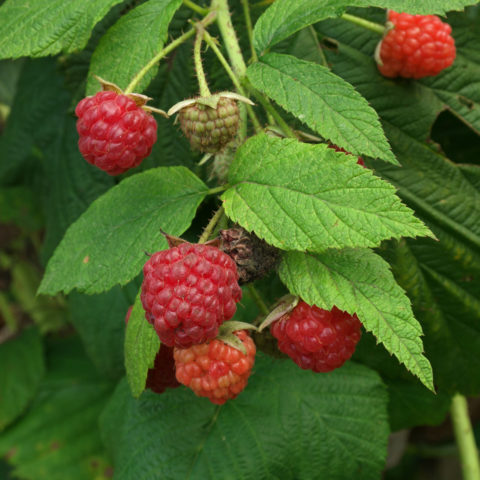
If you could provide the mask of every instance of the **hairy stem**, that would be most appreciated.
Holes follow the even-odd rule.
[[[211,95],[206,79],[202,63],[201,54],[201,46],[203,39],[203,35],[204,31],[202,26],[198,26],[198,29],[195,41],[194,48],[194,59],[195,69],[198,81],[200,95],[203,97],[207,97]]]
[[[458,446],[463,475],[464,480],[480,480],[480,470],[478,450],[476,445],[471,423],[469,416],[466,398],[463,395],[457,394],[452,398],[451,410],[451,414],[456,440]]]
[[[247,31],[251,53],[251,60],[255,62],[255,61],[259,60],[253,44],[253,31],[249,5],[249,0],[241,0],[243,8]]]
[[[204,16],[208,14],[209,10],[194,3],[193,1],[189,0],[183,0],[183,4],[192,10],[199,14]]]
[[[215,213],[212,218],[207,225],[204,230],[198,241],[199,245],[200,244],[206,243],[214,230],[218,222],[221,218],[224,212],[224,210],[222,206],[215,212]]]
[[[246,96],[245,91],[241,85],[239,80],[233,71],[225,58],[217,46],[214,39],[210,35],[207,31],[204,31],[204,37],[205,41],[210,47],[216,55],[222,65],[232,81],[237,90],[241,95]],[[261,125],[253,109],[250,105],[246,105],[247,112],[257,133],[263,130]]]
[[[385,34],[385,28],[384,26],[364,19],[350,14],[345,13],[340,17],[343,19],[372,31],[381,35]]]

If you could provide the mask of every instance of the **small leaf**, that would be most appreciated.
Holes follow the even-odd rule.
[[[139,293],[134,305],[128,322],[125,340],[125,364],[128,382],[131,390],[134,397],[138,397],[145,389],[146,382],[149,368],[153,368],[155,357],[160,348],[160,341],[153,327],[145,318],[145,312],[142,305]]]
[[[0,347],[0,432],[21,414],[32,400],[45,373],[45,365],[42,340],[37,328],[31,328],[26,330],[18,337],[1,344]]]
[[[384,464],[388,436],[386,391],[375,371],[351,362],[329,374],[317,374],[299,369],[292,361],[272,359],[258,353],[254,370],[245,389],[237,398],[219,407],[183,388],[168,390],[160,396],[146,391],[138,402],[132,399],[126,382],[120,384],[101,418],[101,427],[107,444],[113,454],[116,480],[155,480],[184,478],[199,479],[213,478],[222,479],[318,479],[341,480],[346,479],[369,480],[380,477]]]
[[[167,243],[161,231],[166,231],[174,235],[180,235],[188,228],[198,206],[207,193],[207,188],[200,179],[184,167],[171,167],[153,169],[129,177],[92,203],[88,209],[68,230],[47,266],[46,272],[39,290],[40,293],[51,294],[61,291],[67,293],[76,288],[89,294],[105,291],[117,284],[125,284],[138,274],[147,259],[144,252],[152,253],[167,247]]]
[[[373,175],[371,171],[356,164],[355,157],[335,152],[324,145],[313,145],[301,143],[291,139],[281,139],[259,135],[250,139],[238,149],[236,157],[229,170],[229,182],[231,186],[222,196],[226,213],[230,218],[276,247],[288,250],[300,250],[321,251],[331,247],[340,248],[347,246],[376,246],[384,239],[403,236],[431,235],[428,230],[398,198],[393,187]]]
[[[247,75],[254,87],[266,94],[286,110],[293,114],[323,137],[353,154],[369,156],[382,159],[391,163],[397,163],[384,134],[377,114],[364,98],[347,82],[331,72],[324,66],[298,59],[292,56],[280,54],[267,54],[248,68]]]
[[[299,295],[306,303],[328,310],[334,306],[351,314],[356,313],[366,330],[372,332],[380,343],[401,362],[429,388],[433,391],[433,378],[430,363],[423,355],[422,328],[413,315],[409,299],[395,281],[387,263],[381,257],[366,249],[345,249],[340,251],[332,250],[317,255],[305,254],[298,252],[289,252],[285,255],[279,271],[282,280],[293,294]]]
[[[182,0],[149,0],[122,16],[117,22],[101,39],[93,54],[90,66],[87,88],[87,94],[91,95],[99,90],[98,82],[93,78],[93,74],[98,75],[125,88],[129,82],[140,70],[149,61],[161,50],[167,38],[168,27],[174,14],[181,4]],[[140,92],[144,90],[158,71],[158,65],[149,71],[137,87],[136,91]]]
[[[38,57],[42,56],[53,55],[62,51],[69,53],[82,49],[87,43],[93,28],[107,13],[111,7],[121,2],[121,0],[90,0],[86,1],[38,0],[27,1],[21,0],[6,0],[0,8],[0,58],[16,58],[24,56]]]

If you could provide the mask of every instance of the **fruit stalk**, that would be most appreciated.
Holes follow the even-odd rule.
[[[215,213],[205,228],[202,234],[199,239],[198,243],[201,244],[206,243],[211,235],[217,224],[221,218],[224,212],[224,210],[222,206],[215,212]]]
[[[464,480],[480,480],[480,468],[478,451],[473,433],[471,422],[469,416],[466,398],[462,395],[457,393],[452,399],[451,412],[452,422],[459,451],[463,475]]]
[[[385,34],[385,28],[384,26],[364,19],[350,14],[345,13],[340,17],[343,19],[381,35]]]
[[[197,24],[197,33],[194,46],[194,59],[195,69],[197,77],[199,88],[199,92],[202,97],[207,97],[211,96],[211,94],[206,78],[202,63],[201,54],[201,46],[203,39],[203,28],[201,24]]]
[[[249,42],[250,47],[251,51],[251,60],[254,62],[258,60],[258,57],[253,44],[253,32],[252,23],[249,6],[249,0],[241,0],[242,6],[243,8],[246,25]]]

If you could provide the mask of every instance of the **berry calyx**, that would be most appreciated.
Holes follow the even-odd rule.
[[[421,78],[429,76],[434,76],[452,64],[456,55],[455,43],[451,33],[451,26],[443,22],[436,15],[411,15],[404,13],[399,13],[389,10],[388,15],[388,20],[393,27],[386,34],[378,45],[376,53],[377,64],[380,71],[385,77]]]
[[[278,348],[287,355],[299,366],[303,369],[308,369],[318,372],[328,372],[342,366],[353,354],[356,346],[361,336],[361,324],[356,315],[351,315],[334,307],[329,312],[316,306],[310,306],[301,300],[292,310],[284,315],[278,320],[271,324],[270,329],[272,334],[278,341]]]
[[[141,296],[146,318],[154,327],[162,343],[171,347],[175,346],[185,348],[215,338],[222,323],[232,318],[236,310],[236,304],[241,298],[242,293],[238,283],[238,277],[235,262],[227,255],[215,247],[201,244],[191,244],[185,242],[166,250],[155,253],[146,263],[143,270],[144,274]]]
[[[189,141],[192,149],[207,153],[217,153],[222,151],[235,139],[239,126],[240,118],[237,100],[253,104],[250,100],[240,95],[230,92],[222,92],[206,97],[200,97],[180,102],[172,107],[167,114],[171,115],[178,112],[178,117],[181,129]]]
[[[115,85],[100,79],[103,90],[92,96],[87,97],[81,100],[76,107],[75,112],[78,118],[77,123],[77,129],[80,138],[78,144],[82,156],[91,164],[96,166],[110,175],[117,175],[137,166],[149,155],[157,137],[157,122],[149,112],[155,109],[145,106],[149,98],[139,94],[131,94],[125,95],[120,88]]]
[[[256,349],[254,342],[245,330],[235,331],[234,335],[242,342],[245,353],[225,343],[219,339],[215,339],[208,342],[185,349],[174,348],[174,355],[177,381],[192,389],[197,396],[206,397],[213,403],[221,405],[228,400],[236,397],[245,387],[254,364]]]

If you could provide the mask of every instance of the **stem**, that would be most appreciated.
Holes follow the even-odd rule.
[[[480,480],[480,469],[478,452],[475,441],[469,416],[467,402],[465,397],[457,393],[452,399],[451,410],[451,414],[455,435],[459,450],[464,480]]]
[[[208,86],[205,75],[202,63],[201,54],[201,46],[204,32],[203,27],[199,25],[195,41],[194,48],[194,59],[195,69],[198,81],[200,95],[203,97],[207,97],[212,96]]]
[[[314,40],[316,46],[319,52],[322,62],[322,63],[325,67],[329,68],[327,60],[323,51],[323,49],[318,39],[317,33],[316,32],[313,26],[310,25],[309,28],[310,33],[311,33]]]
[[[5,293],[0,292],[0,312],[4,320],[6,325],[11,332],[16,332],[18,325],[17,320],[11,309],[9,302]]]
[[[249,0],[241,0],[243,8],[247,31],[251,52],[251,61],[258,61],[258,57],[253,44],[253,32],[252,23],[249,6]]]
[[[190,0],[183,0],[183,4],[192,10],[199,14],[204,16],[208,14],[209,12],[209,10],[196,4]]]
[[[225,58],[215,43],[214,39],[211,36],[207,31],[204,31],[204,37],[205,41],[214,52],[227,73],[232,81],[238,92],[239,93],[244,96],[248,96],[241,85],[240,82],[233,71]],[[261,125],[253,109],[250,105],[246,105],[247,111],[257,133],[263,130]]]
[[[205,228],[202,234],[199,239],[198,244],[202,244],[207,242],[216,225],[222,216],[224,212],[222,205],[215,213]]]
[[[225,191],[230,186],[227,184],[216,187],[208,190],[207,194],[211,195]]]
[[[381,35],[385,34],[385,28],[384,26],[364,19],[350,14],[345,13],[340,17],[343,19],[372,31]]]
[[[245,76],[246,70],[246,66],[236,34],[232,24],[227,0],[212,0],[211,7],[212,10],[216,11],[217,17],[217,23],[227,51],[230,59],[230,61],[236,76],[241,79]]]
[[[252,283],[251,282],[248,286],[249,293],[250,293],[254,301],[263,315],[267,316],[270,312],[267,306],[261,297],[258,291]]]

